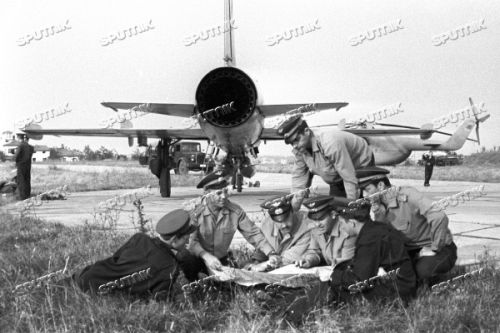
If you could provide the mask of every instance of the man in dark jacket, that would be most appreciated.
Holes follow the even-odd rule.
[[[16,150],[15,159],[17,170],[18,197],[19,200],[24,200],[30,197],[31,191],[31,167],[32,157],[34,150],[33,146],[29,145],[27,137],[23,134],[18,134],[17,136],[20,143]]]
[[[350,260],[342,261],[335,265],[331,279],[331,286],[334,293],[339,299],[344,301],[348,299],[348,289],[350,285],[354,284],[399,268],[399,272],[396,277],[394,282],[387,282],[361,291],[367,299],[378,299],[398,295],[404,299],[414,296],[416,285],[416,277],[409,255],[405,246],[405,239],[404,235],[389,225],[372,221],[370,217],[370,202],[364,202],[349,206],[352,201],[341,197],[321,196],[308,199],[303,203],[309,210],[309,218],[319,221],[329,214],[333,215],[336,223],[354,221],[362,226],[355,241],[354,254]],[[339,235],[344,234],[340,231]]]
[[[435,158],[433,155],[432,151],[428,151],[430,152],[424,154],[422,158],[425,168],[425,175],[424,186],[430,186],[429,182],[432,176],[433,170],[433,168],[435,164]]]
[[[457,249],[451,231],[448,226],[449,220],[446,214],[440,209],[435,209],[432,199],[410,186],[393,187],[387,176],[388,170],[377,167],[370,167],[357,170],[357,174],[360,181],[359,186],[363,191],[363,195],[370,198],[374,220],[391,225],[405,235],[407,239],[406,245],[420,283],[431,285],[441,279],[440,275],[447,273],[454,267],[457,257]],[[380,195],[377,193],[385,193]]]
[[[159,237],[153,238],[141,233],[135,234],[119,249],[110,257],[87,267],[72,277],[79,287],[84,291],[105,295],[117,290],[125,291],[135,296],[147,296],[152,295],[156,297],[172,296],[172,289],[179,273],[179,265],[175,254],[180,250],[184,249],[190,234],[197,229],[190,222],[189,213],[181,209],[177,209],[162,217],[155,226]]]

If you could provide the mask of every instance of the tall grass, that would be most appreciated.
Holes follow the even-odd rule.
[[[120,294],[100,297],[85,294],[75,287],[69,279],[52,283],[49,287],[36,289],[26,296],[15,297],[12,291],[16,285],[64,267],[65,257],[70,257],[70,269],[81,268],[87,264],[111,255],[130,236],[112,231],[94,230],[92,226],[68,227],[31,218],[0,214],[0,332],[167,332],[199,332],[203,331],[226,332],[279,332],[296,330],[306,332],[492,332],[500,330],[500,318],[497,313],[500,306],[500,273],[493,272],[484,279],[465,284],[461,291],[450,292],[440,296],[424,294],[405,308],[398,301],[386,304],[371,304],[361,300],[339,308],[322,307],[311,312],[300,326],[292,329],[290,325],[259,306],[252,291],[236,289],[233,294],[225,293],[194,302],[184,300],[181,293],[171,301],[137,300]]]

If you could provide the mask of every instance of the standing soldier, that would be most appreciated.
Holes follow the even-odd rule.
[[[292,193],[310,186],[314,175],[319,175],[330,187],[330,195],[357,199],[359,195],[355,169],[363,167],[375,165],[373,152],[366,141],[357,135],[335,129],[316,131],[311,130],[300,114],[287,119],[277,130],[278,135],[283,136],[286,144],[292,145],[295,158],[292,176]],[[294,203],[294,208],[300,208],[302,198],[296,197]]]
[[[279,262],[277,255],[258,227],[248,218],[244,210],[238,205],[228,200],[228,184],[226,171],[219,170],[206,176],[196,187],[205,189],[205,195],[192,213],[193,220],[199,227],[191,236],[188,248],[191,254],[186,253],[182,254],[183,269],[189,282],[196,280],[199,272],[208,273],[221,270],[223,265],[230,265],[230,258],[229,247],[237,229],[248,242],[267,256],[270,261]]]
[[[359,185],[365,197],[387,190],[385,193],[372,198],[372,211],[374,215],[374,220],[391,224],[396,229],[402,232],[408,239],[407,246],[414,265],[417,276],[421,281],[429,285],[433,284],[440,274],[446,273],[452,269],[457,258],[457,248],[453,240],[452,234],[448,227],[448,217],[443,211],[433,208],[432,202],[427,196],[410,186],[392,187],[387,175],[389,170],[376,167],[371,167],[358,170],[357,174],[360,181]]]
[[[430,152],[424,154],[422,158],[424,162],[425,170],[425,175],[424,186],[430,186],[429,182],[432,176],[433,170],[435,163],[435,158],[433,155],[432,151],[428,151]]]
[[[34,152],[33,146],[29,145],[28,141],[28,137],[23,134],[17,134],[17,137],[20,142],[16,150],[15,159],[17,170],[18,197],[19,200],[24,200],[30,197],[31,193],[31,170],[32,156]]]
[[[252,256],[254,263],[247,266],[246,268],[256,271],[264,271],[270,268],[272,269],[291,264],[299,260],[308,248],[311,241],[309,222],[303,212],[294,212],[290,202],[285,196],[282,196],[268,200],[260,205],[261,207],[268,210],[268,215],[262,223],[261,228],[262,232],[267,240],[271,245],[277,255],[278,262],[270,262],[268,257],[260,250],[256,250]]]

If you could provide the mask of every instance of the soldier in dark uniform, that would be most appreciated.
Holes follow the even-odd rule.
[[[184,249],[191,233],[195,231],[196,227],[190,224],[190,218],[188,213],[181,209],[176,209],[162,217],[157,223],[156,230],[158,237],[152,238],[142,233],[138,233],[133,236],[109,258],[99,261],[92,265],[86,267],[81,271],[73,275],[75,282],[83,291],[101,294],[107,294],[117,290],[123,291],[135,296],[147,296],[151,295],[163,298],[172,296],[173,287],[179,272],[179,265],[175,253]]]
[[[422,158],[424,162],[425,171],[425,175],[424,186],[430,186],[429,182],[432,176],[433,170],[435,163],[435,158],[433,155],[432,151],[428,151],[430,152],[424,154]]]
[[[331,287],[335,298],[345,301],[349,299],[348,287],[354,283],[400,268],[394,283],[381,284],[363,291],[363,296],[369,299],[379,299],[398,295],[404,299],[408,299],[414,295],[416,286],[416,278],[409,255],[405,246],[406,237],[389,225],[371,221],[370,216],[370,204],[366,202],[349,209],[348,205],[352,201],[345,198],[329,196],[321,196],[308,199],[303,203],[309,210],[309,218],[316,221],[320,221],[330,214],[337,225],[343,221],[351,221],[355,223],[353,228],[356,232],[353,255],[347,254],[343,256],[345,260],[334,262],[334,269],[331,278]],[[340,228],[337,237],[345,237],[346,231]],[[303,267],[303,262],[307,263],[307,257],[306,260],[297,264]],[[348,246],[345,240],[340,247]],[[328,252],[323,255],[329,257]],[[337,252],[342,254],[342,249]],[[330,260],[326,260],[330,265]]]
[[[292,174],[292,193],[310,186],[314,175],[319,175],[330,187],[330,195],[346,197],[350,199],[355,199],[359,197],[357,179],[354,169],[368,166],[375,165],[373,152],[366,141],[362,138],[351,133],[335,129],[323,130],[311,130],[300,115],[289,118],[277,129],[277,133],[284,137],[285,143],[292,145],[295,158]],[[301,196],[295,196],[293,206],[300,209]]]
[[[268,257],[260,250],[256,250],[252,256],[254,262],[245,268],[257,271],[264,271],[270,268],[273,269],[286,265],[292,264],[300,259],[308,248],[311,241],[309,222],[304,212],[293,212],[291,204],[284,196],[280,196],[267,200],[261,204],[261,208],[268,210],[268,215],[262,223],[260,228],[265,237],[272,247],[277,255],[275,258],[280,260],[277,262],[270,262]]]
[[[371,198],[374,220],[391,224],[394,228],[402,232],[408,239],[407,246],[414,265],[415,270],[420,281],[430,285],[442,274],[446,273],[452,269],[457,258],[457,248],[453,240],[452,234],[448,226],[448,217],[443,211],[433,208],[432,200],[414,188],[409,186],[393,187],[387,177],[388,170],[376,167],[371,167],[358,170],[357,173],[364,196],[368,196],[384,190],[393,189],[385,194]]]
[[[24,200],[30,197],[31,191],[31,170],[32,156],[34,152],[33,146],[29,145],[28,141],[29,139],[23,134],[18,134],[17,136],[20,143],[16,150],[15,159],[17,169],[18,199],[20,200]]]

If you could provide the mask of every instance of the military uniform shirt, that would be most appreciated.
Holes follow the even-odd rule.
[[[440,210],[435,211],[431,209],[432,201],[422,193],[412,187],[405,186],[399,188],[395,195],[389,196],[385,196],[382,201],[385,206],[380,205],[379,210],[374,211],[374,217],[376,221],[384,222],[392,224],[394,228],[402,232],[409,240],[408,246],[411,248],[420,248],[426,246],[437,252],[444,246],[449,245],[453,242],[452,234],[448,227],[448,218],[444,212]]]
[[[346,220],[339,216],[332,229],[331,233],[327,237],[316,228],[311,230],[311,242],[304,258],[313,266],[319,265],[322,256],[328,265],[332,265],[334,267],[340,263],[349,260],[353,258],[355,251],[355,245],[357,237],[362,227],[361,223],[353,219]]]
[[[292,193],[310,186],[313,175],[318,175],[328,184],[343,180],[347,198],[353,199],[357,198],[357,181],[355,169],[371,165],[373,153],[367,142],[363,138],[348,132],[337,130],[330,130],[326,131],[313,131],[314,135],[312,139],[312,154],[307,153],[303,154],[299,153],[296,149],[292,151],[295,157],[295,161],[292,176]]]
[[[291,264],[301,259],[302,256],[308,248],[311,241],[311,229],[309,225],[309,221],[306,217],[304,212],[294,213],[298,219],[298,227],[292,236],[290,233],[283,234],[281,226],[283,224],[275,222],[268,216],[267,217],[262,224],[261,229],[264,235],[273,248],[274,251],[282,257],[282,264],[285,265]]]
[[[260,229],[248,218],[246,214],[240,206],[230,201],[220,210],[218,216],[214,216],[210,209],[206,206],[204,198],[201,205],[196,208],[194,214],[194,223],[198,225],[198,230],[191,234],[189,245],[190,252],[199,257],[205,251],[210,253],[219,259],[223,258],[227,256],[229,247],[236,231],[238,229],[245,239],[257,249],[259,249],[267,255],[273,250],[271,246],[266,240]]]

